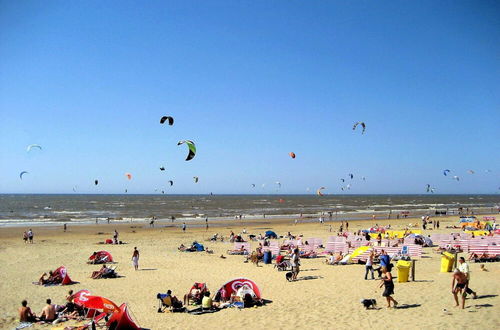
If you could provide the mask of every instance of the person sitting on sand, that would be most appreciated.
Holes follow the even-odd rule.
[[[184,252],[185,252],[187,248],[186,248],[184,244],[181,243],[181,244],[178,248],[179,251]]]
[[[206,291],[203,296],[201,305],[203,310],[210,310],[215,308],[216,307],[215,304],[210,296],[210,292],[208,291]]]
[[[19,321],[22,322],[35,322],[37,321],[36,316],[27,305],[27,300],[23,300],[21,304],[23,305],[18,309],[19,313]]]
[[[47,305],[43,308],[39,319],[47,323],[52,322],[56,319],[56,315],[55,306],[51,303],[51,299],[50,298],[46,300]]]
[[[101,278],[104,273],[105,272],[107,268],[106,264],[103,264],[101,268],[97,271],[94,271],[91,276],[92,279],[97,279]]]

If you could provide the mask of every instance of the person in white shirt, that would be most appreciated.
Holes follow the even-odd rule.
[[[464,257],[460,257],[459,260],[459,264],[458,268],[460,271],[461,272],[465,274],[467,278],[467,281],[465,291],[467,294],[471,294],[473,295],[473,299],[476,299],[478,294],[469,287],[470,281],[470,272],[469,265],[465,262],[465,258]]]

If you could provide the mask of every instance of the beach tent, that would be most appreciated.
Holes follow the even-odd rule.
[[[256,283],[249,279],[243,278],[236,278],[226,283],[218,290],[216,294],[217,300],[222,300],[224,301],[229,300],[233,292],[236,293],[241,287],[246,286],[253,291],[256,298],[261,299],[261,293],[259,288]]]
[[[132,318],[129,313],[127,305],[125,303],[118,307],[117,312],[113,313],[109,319],[106,325],[108,329],[121,330],[139,330],[141,329]]]
[[[276,239],[278,238],[277,234],[273,231],[269,231],[271,230],[265,232],[265,237],[268,238]]]
[[[60,284],[63,285],[69,285],[74,283],[69,276],[65,267],[63,266],[60,267],[53,271],[53,274],[58,274],[61,278],[62,280]]]
[[[93,263],[99,264],[97,263],[106,263],[113,262],[113,260],[112,256],[109,252],[105,251],[99,251],[94,254],[93,254],[87,259],[90,261],[97,260]]]

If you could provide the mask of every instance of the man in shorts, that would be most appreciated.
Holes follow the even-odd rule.
[[[19,308],[19,321],[22,322],[36,322],[36,315],[31,311],[30,307],[27,307],[27,302],[28,301],[24,300],[22,302],[22,307]]]
[[[464,309],[466,295],[468,294],[466,293],[467,287],[467,276],[463,273],[457,268],[454,271],[453,275],[452,286],[452,291],[456,303],[455,307],[459,307],[458,294],[461,294],[462,298],[462,309]]]

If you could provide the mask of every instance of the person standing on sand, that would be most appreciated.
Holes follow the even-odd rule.
[[[67,224],[66,223],[63,225],[63,229],[65,233],[67,229]]]
[[[346,232],[347,232],[349,228],[349,224],[348,221],[346,221],[345,226],[345,228]]]
[[[459,260],[459,264],[458,269],[466,276],[467,280],[467,285],[465,291],[467,294],[471,294],[473,295],[473,299],[476,299],[477,297],[477,293],[470,288],[470,272],[469,265],[465,262],[465,258],[464,257],[460,257]]]
[[[114,237],[113,235],[114,243],[114,244],[118,244],[118,240],[119,234],[115,228],[114,233]]]
[[[459,307],[458,294],[460,293],[462,297],[462,309],[464,309],[466,295],[468,294],[466,293],[467,287],[467,278],[465,274],[461,272],[457,267],[454,271],[453,275],[452,286],[452,291],[456,303],[455,307]]]
[[[29,243],[33,244],[34,236],[32,229],[30,228],[27,233],[28,237]]]
[[[28,242],[28,235],[26,231],[24,231],[23,235],[23,239],[26,245]]]
[[[294,250],[290,260],[291,260],[292,272],[292,280],[297,280],[297,276],[300,271],[300,253],[298,248],[294,249]]]
[[[186,230],[186,224],[185,221],[182,225],[182,229],[184,233]]]
[[[134,247],[133,255],[132,256],[132,260],[134,268],[136,271],[138,270],[139,252],[137,249],[137,247]]]
[[[367,280],[368,278],[368,274],[371,270],[371,276],[373,281],[374,279],[373,261],[374,257],[374,251],[372,250],[366,262],[365,269],[366,267],[365,278],[363,279]]]
[[[386,267],[382,267],[382,271],[383,275],[382,277],[382,281],[379,287],[380,289],[383,285],[385,287],[384,291],[382,295],[382,296],[386,297],[387,302],[388,304],[388,308],[392,307],[391,306],[391,300],[393,303],[393,307],[397,307],[398,303],[392,296],[394,293],[394,287],[393,278],[391,273]]]

